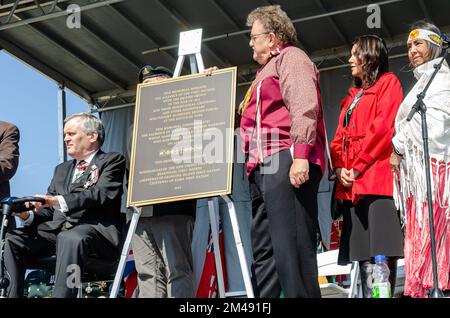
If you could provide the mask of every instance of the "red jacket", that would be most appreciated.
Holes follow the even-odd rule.
[[[344,129],[343,124],[345,113],[358,92],[360,88],[351,88],[348,95],[343,101],[337,130],[334,138],[331,143],[331,158],[334,168],[343,167],[349,170],[353,168],[361,173],[350,188],[346,188],[339,183],[336,189],[336,197],[356,202],[360,196],[366,194],[392,196],[393,188],[393,176],[389,162],[392,151],[392,139],[394,131],[394,124],[396,115],[403,98],[402,86],[396,76],[389,72],[382,75],[373,86],[365,90],[357,106],[353,111],[349,124]]]

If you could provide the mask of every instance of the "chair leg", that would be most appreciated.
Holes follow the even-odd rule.
[[[359,261],[360,270],[361,284],[364,298],[372,298],[372,278],[373,264],[371,264],[370,260],[365,260],[367,261]]]
[[[396,280],[397,274],[397,262],[398,258],[396,257],[388,257],[388,261],[387,262],[390,272],[389,280],[391,287],[391,294],[393,298],[395,295]]]
[[[81,282],[80,285],[78,288],[77,298],[83,298],[83,286]]]
[[[358,282],[360,279],[360,275],[359,262],[355,261],[352,264],[350,275],[350,285],[348,298],[358,298],[361,296],[359,291],[358,290],[359,285]]]

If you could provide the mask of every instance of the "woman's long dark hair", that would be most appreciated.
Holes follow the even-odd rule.
[[[380,37],[376,35],[365,35],[357,38],[353,44],[356,45],[355,56],[362,65],[364,76],[364,80],[354,77],[354,83],[355,87],[361,88],[364,84],[364,88],[369,88],[376,82],[381,75],[389,71],[388,49],[384,40]]]

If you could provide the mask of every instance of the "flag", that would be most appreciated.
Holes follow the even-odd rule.
[[[333,221],[330,239],[330,243],[329,250],[332,250],[339,249],[340,238],[342,233],[343,221],[341,220],[340,220]]]
[[[218,293],[218,283],[217,278],[216,265],[214,255],[214,248],[211,227],[210,225],[209,234],[209,240],[206,252],[205,260],[201,277],[197,291],[196,298],[216,298]],[[219,246],[221,258],[222,265],[222,269],[225,291],[226,289],[226,278],[225,263],[223,245],[223,241],[222,228],[219,224]]]
[[[125,266],[123,277],[125,285],[125,298],[137,298],[138,293],[137,278],[137,272],[135,266],[134,256],[132,250],[130,250],[127,256]]]
[[[334,250],[339,249],[340,245],[340,240],[342,232],[343,226],[343,222],[342,218],[337,220],[333,221],[330,241],[330,249],[328,250]],[[338,285],[344,288],[348,288],[350,284],[350,275],[348,274],[344,274],[342,275],[338,275],[334,278],[334,282]]]

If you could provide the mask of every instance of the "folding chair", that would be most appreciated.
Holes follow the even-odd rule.
[[[118,264],[118,260],[107,260],[99,258],[94,255],[90,255],[87,259],[84,265],[84,271],[82,274],[81,280],[82,284],[87,283],[90,285],[94,282],[102,282],[113,281],[114,277]],[[48,273],[54,274],[56,262],[56,255],[46,256],[35,259],[27,264],[28,269],[40,270],[44,271]],[[86,290],[83,289],[83,284],[78,289],[78,298],[82,298],[85,294]]]
[[[362,295],[359,273],[359,266],[358,262],[353,262],[345,266],[338,265],[337,263],[339,250],[333,250],[317,254],[317,259],[319,276],[323,276],[350,275],[350,284],[349,288],[344,288],[334,283],[330,283],[320,284],[321,293],[323,298],[358,298]]]
[[[118,267],[120,262],[120,258],[113,260],[99,258],[97,255],[92,254],[88,256],[84,265],[84,270],[82,274],[81,281],[82,283],[103,282],[114,281]],[[32,269],[43,270],[49,273],[54,273],[56,264],[56,255],[46,256],[37,258],[30,261],[27,265],[28,269]],[[129,234],[130,229],[129,225],[125,220],[125,215],[123,215],[123,226],[121,238],[121,247],[118,249],[121,250],[126,238]],[[78,298],[82,298],[84,294],[83,286],[81,284],[78,290]],[[120,287],[117,287],[115,296],[116,298]],[[120,286],[121,281],[119,281]]]

